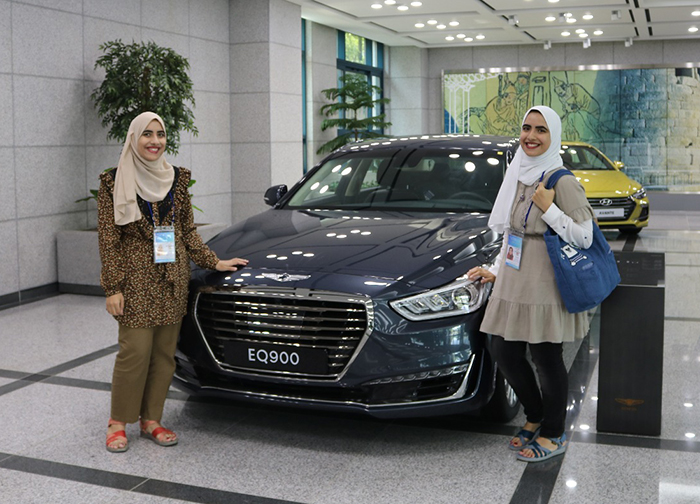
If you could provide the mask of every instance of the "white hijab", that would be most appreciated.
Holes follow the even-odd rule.
[[[538,181],[542,175],[562,167],[563,161],[560,154],[561,144],[561,121],[557,113],[552,109],[546,106],[536,106],[529,109],[524,116],[521,126],[532,111],[537,111],[541,113],[549,129],[551,137],[551,143],[546,152],[538,156],[529,156],[523,152],[522,147],[518,149],[505,174],[503,182],[499,190],[488,224],[490,228],[499,233],[503,233],[509,224],[512,205],[515,198],[518,181],[529,186]]]
[[[142,158],[138,152],[138,140],[153,120],[157,120],[165,132],[165,126],[161,117],[152,112],[144,112],[138,116],[131,122],[120,158],[116,174],[113,196],[114,204],[114,216],[116,225],[124,225],[137,221],[142,217],[137,201],[137,194],[146,201],[153,202],[158,202],[163,200],[170,190],[174,179],[174,169],[164,158],[164,151],[157,160],[149,161]]]

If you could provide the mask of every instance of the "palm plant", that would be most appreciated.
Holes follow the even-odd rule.
[[[370,115],[376,105],[390,103],[390,98],[376,98],[382,89],[371,84],[364,75],[353,73],[347,73],[339,78],[341,85],[337,88],[330,88],[321,91],[325,97],[333,102],[322,106],[319,112],[329,118],[323,120],[321,127],[322,131],[332,128],[338,128],[341,132],[336,138],[324,144],[317,150],[317,154],[331,152],[351,142],[363,139],[380,137],[385,135],[373,130],[391,126],[390,122],[385,122],[385,113],[374,116]]]

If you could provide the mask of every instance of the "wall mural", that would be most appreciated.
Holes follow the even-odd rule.
[[[494,134],[518,137],[522,116],[533,105],[547,105],[557,111],[562,119],[562,139],[572,141],[581,141],[593,144],[613,159],[624,162],[626,173],[651,188],[679,190],[700,190],[700,77],[696,68],[665,69],[525,71],[497,73],[445,73],[443,81],[445,121],[445,133]]]

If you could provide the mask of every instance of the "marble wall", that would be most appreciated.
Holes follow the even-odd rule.
[[[74,203],[98,187],[98,173],[117,163],[121,145],[106,139],[107,129],[102,127],[89,96],[103,78],[102,70],[93,68],[101,43],[111,40],[152,41],[171,48],[190,60],[196,105],[194,110],[199,136],[182,133],[180,153],[169,161],[190,168],[197,183],[192,189],[195,203],[204,213],[195,212],[195,221],[232,223],[265,208],[261,195],[273,180],[292,184],[301,174],[301,133],[300,6],[279,0],[122,0],[117,4],[111,0],[0,0],[0,169],[0,306],[30,298],[35,291],[51,292],[57,283],[56,232],[65,229],[88,229],[96,224],[95,202]]]

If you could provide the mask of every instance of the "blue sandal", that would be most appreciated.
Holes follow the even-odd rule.
[[[519,451],[523,449],[527,446],[534,440],[538,437],[538,436],[540,430],[539,426],[534,432],[522,429],[514,436],[510,443],[508,447],[510,451]],[[516,446],[512,444],[512,443],[515,438],[519,439],[521,444],[520,446]]]
[[[519,453],[516,456],[517,459],[525,462],[539,462],[564,454],[568,445],[566,441],[566,434],[564,434],[558,438],[547,438],[558,447],[554,451],[550,450],[542,446],[534,440],[526,447],[523,449],[528,449],[532,451],[534,455],[533,457],[527,457]]]

